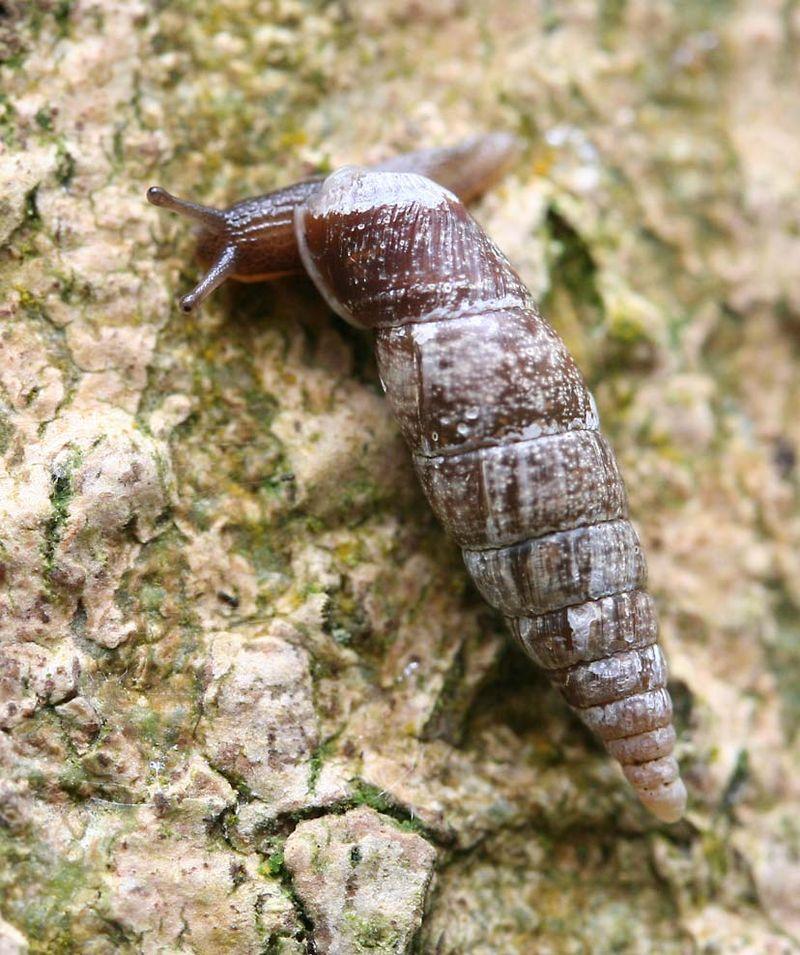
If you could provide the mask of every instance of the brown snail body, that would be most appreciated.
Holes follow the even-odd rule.
[[[504,613],[516,638],[620,764],[643,803],[660,819],[674,822],[684,813],[686,794],[673,753],[675,738],[665,662],[657,642],[657,625],[652,600],[645,590],[646,567],[637,536],[628,519],[627,498],[612,450],[601,434],[594,400],[559,336],[540,315],[525,285],[454,194],[419,174],[345,168],[319,184],[294,210],[294,229],[303,265],[334,311],[358,327],[374,330],[381,382],[413,455],[415,468],[436,515],[463,549],[466,566],[485,599]]]

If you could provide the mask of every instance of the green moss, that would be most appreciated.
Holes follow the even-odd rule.
[[[309,793],[315,793],[318,780],[323,766],[325,762],[336,750],[336,742],[338,734],[325,740],[319,744],[312,754],[309,765],[309,774],[308,789]]]
[[[8,448],[13,434],[15,430],[11,422],[9,415],[0,408],[0,455],[4,454]]]
[[[781,587],[777,593],[775,615],[777,626],[776,638],[766,647],[769,664],[778,686],[782,710],[782,722],[788,739],[795,738],[800,731],[800,641],[797,636],[800,631],[800,610],[785,588]]]
[[[26,316],[31,319],[38,320],[47,320],[47,316],[42,302],[28,290],[17,286],[16,290],[19,296],[20,304]]]
[[[24,203],[24,213],[25,221],[29,226],[40,224],[41,220],[38,208],[37,197],[39,186],[38,184],[26,193]]]
[[[25,259],[39,256],[39,251],[33,239],[42,226],[42,222],[38,207],[38,192],[40,184],[36,183],[24,196],[21,218],[15,222],[8,243],[10,247],[12,244],[17,257]],[[18,285],[14,286],[22,297],[27,297],[35,302],[34,296]]]
[[[407,810],[400,806],[391,798],[389,794],[375,786],[357,778],[352,785],[352,797],[339,807],[344,811],[359,806],[366,806],[388,817],[396,827],[405,831],[421,834],[431,840],[431,833],[424,824]]]
[[[331,635],[336,642],[343,646],[355,646],[367,649],[365,645],[369,640],[372,652],[378,649],[371,639],[372,629],[363,606],[346,583],[344,588],[331,592],[324,608],[324,630]]]
[[[39,128],[46,131],[52,131],[53,128],[52,113],[48,108],[44,107],[37,111],[34,117],[36,123]]]
[[[267,875],[272,878],[283,877],[286,873],[283,849],[275,849],[267,858],[260,868],[263,875]]]
[[[57,955],[81,950],[73,936],[73,920],[89,899],[84,898],[89,872],[82,863],[53,856],[48,847],[38,843],[24,842],[0,827],[0,911],[28,937],[31,955]]]
[[[600,0],[598,16],[598,22],[601,39],[604,44],[609,45],[616,35],[623,23],[629,0]]]
[[[150,612],[158,611],[161,608],[166,597],[166,590],[161,585],[150,583],[144,583],[141,587],[139,592],[140,604],[143,610]]]
[[[546,223],[550,238],[550,269],[553,285],[564,290],[570,297],[576,310],[582,317],[585,324],[590,327],[600,325],[603,317],[603,303],[597,282],[597,266],[589,245],[565,217],[556,208],[552,207],[547,212]],[[550,313],[551,293],[543,301],[543,313]]]
[[[281,461],[271,474],[265,476],[260,485],[260,489],[270,498],[279,499],[293,499],[296,492],[296,478],[289,466],[287,458],[283,457]]]
[[[245,800],[251,801],[255,798],[255,795],[241,775],[209,759],[209,765],[225,779]]]
[[[76,798],[84,799],[91,794],[91,787],[88,775],[83,765],[71,759],[66,765],[59,775],[58,780],[59,785],[62,790]]]
[[[70,501],[73,495],[72,475],[81,462],[83,453],[78,449],[73,447],[65,461],[55,464],[50,475],[52,483],[50,496],[51,516],[44,529],[43,556],[45,572],[48,576],[52,574],[54,567],[55,551],[62,537],[68,514]]]
[[[69,26],[69,21],[74,4],[74,0],[58,0],[53,7],[53,15],[61,36],[67,35]]]
[[[161,715],[155,710],[146,706],[132,706],[129,711],[130,722],[135,729],[137,737],[144,740],[152,745],[162,743],[161,732]]]
[[[714,897],[718,888],[722,886],[727,876],[732,862],[731,849],[721,831],[709,829],[703,832],[701,839],[702,851],[707,864],[708,884],[704,887],[708,894],[707,900]]]
[[[379,952],[392,953],[398,951],[402,938],[398,931],[387,917],[379,913],[375,913],[368,917],[349,912],[344,915],[344,920],[353,945],[355,952]]]
[[[466,663],[462,646],[459,650],[446,674],[442,687],[436,698],[433,709],[421,733],[422,739],[445,739],[452,741],[459,740],[463,733],[463,725],[466,717],[469,700],[463,692]]]
[[[288,558],[281,541],[281,535],[275,533],[275,528],[260,524],[238,525],[231,533],[233,550],[247,558],[254,567],[258,580],[263,583],[276,574],[284,574],[288,568]]]
[[[57,146],[55,176],[60,185],[66,188],[70,184],[73,179],[76,167],[76,162],[73,156],[69,151],[63,141],[59,141]]]
[[[344,514],[372,509],[386,497],[386,485],[376,480],[374,475],[365,470],[362,474],[358,474],[346,482],[342,484],[337,501],[332,512]]]
[[[394,804],[388,797],[386,793],[375,786],[367,783],[361,780],[356,780],[354,788],[353,805],[358,806],[362,805],[367,806],[379,812],[386,814],[394,809]]]
[[[9,97],[4,93],[0,92],[0,139],[6,146],[11,147],[15,145],[18,136],[16,118],[16,111]]]

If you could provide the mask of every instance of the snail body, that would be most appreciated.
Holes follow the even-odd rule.
[[[601,433],[595,403],[565,345],[541,315],[519,276],[453,193],[416,173],[349,168],[332,174],[293,208],[293,228],[300,262],[334,311],[357,327],[373,331],[381,383],[411,451],[420,482],[438,519],[462,548],[467,569],[485,599],[504,614],[516,639],[620,764],[643,804],[665,822],[682,817],[687,795],[673,754],[675,733],[653,602],[646,590],[646,565],[636,533],[629,520],[627,498],[612,449]]]

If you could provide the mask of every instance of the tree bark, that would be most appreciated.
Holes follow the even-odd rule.
[[[149,4],[142,0],[3,3],[0,33],[0,953],[353,953],[800,952],[800,526],[796,456],[800,446],[799,13],[796,3],[529,2],[374,0],[358,4],[289,1]],[[616,769],[469,587],[458,553],[431,518],[379,388],[369,341],[336,320],[304,279],[221,289],[195,318],[174,306],[198,274],[188,226],[145,204],[149,184],[218,206],[345,163],[366,162],[495,128],[523,136],[526,158],[475,212],[530,286],[588,376],[626,479],[661,615],[691,812],[669,827],[648,818]]]

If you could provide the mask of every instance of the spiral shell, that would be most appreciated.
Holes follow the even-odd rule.
[[[374,330],[381,382],[413,455],[414,465],[435,514],[462,548],[468,571],[486,600],[504,614],[515,637],[620,764],[644,805],[663,821],[677,821],[685,811],[686,793],[673,752],[675,740],[665,660],[657,643],[657,624],[652,600],[645,590],[646,567],[612,449],[600,432],[595,403],[565,345],[541,315],[518,275],[453,194],[420,175],[347,168],[331,175],[295,212],[295,229],[304,266],[334,311],[355,325]]]

